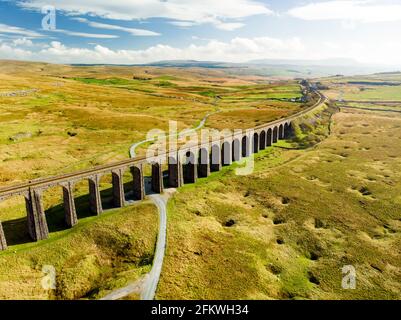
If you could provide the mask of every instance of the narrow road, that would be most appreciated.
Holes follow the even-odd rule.
[[[169,198],[177,189],[169,188],[171,189],[166,189],[164,194],[150,194],[149,197],[157,207],[159,212],[159,231],[157,239],[155,254],[151,271],[143,277],[123,288],[114,291],[100,300],[115,300],[123,298],[133,293],[139,293],[142,300],[153,300],[155,296],[162,269],[166,247],[167,225],[167,203]],[[207,114],[195,128],[189,129],[185,132],[190,133],[199,130],[204,126],[208,118],[212,115],[220,112],[223,110],[219,110]],[[147,139],[133,144],[130,149],[130,154],[131,158],[136,158],[136,148],[145,143],[154,141],[154,138],[151,139]],[[145,188],[149,183],[149,181],[145,181]]]
[[[167,223],[167,210],[166,206],[168,198],[158,194],[154,194],[149,196],[158,208],[159,212],[160,221],[159,222],[159,232],[158,236],[153,264],[152,268],[150,272],[147,276],[141,294],[141,300],[153,300],[155,296],[158,284],[160,277],[165,253],[166,245]]]
[[[147,274],[135,282],[114,291],[99,300],[118,300],[135,293],[140,295],[141,300],[153,300],[155,296],[162,269],[166,246],[167,226],[167,203],[168,199],[175,191],[175,189],[167,189],[163,195],[157,194],[152,194],[148,196],[157,207],[159,212],[159,229],[156,246],[155,254],[151,271]],[[152,139],[147,139],[133,144],[130,149],[130,158],[136,158],[136,149],[143,144],[154,141],[153,137]],[[210,116],[222,111],[216,111],[207,114],[195,128],[186,130],[190,133],[198,130],[203,127]]]

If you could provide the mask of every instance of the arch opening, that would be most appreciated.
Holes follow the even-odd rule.
[[[237,162],[241,160],[241,147],[240,140],[238,139],[234,139],[232,143],[232,160],[233,162]]]
[[[254,133],[253,138],[253,153],[258,153],[259,151],[259,135],[256,133]]]

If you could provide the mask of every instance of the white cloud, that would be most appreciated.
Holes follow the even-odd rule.
[[[0,57],[3,59],[12,59],[31,60],[32,58],[32,52],[28,50],[17,48],[5,43],[0,43]]]
[[[74,36],[86,38],[90,38],[107,39],[113,39],[118,38],[120,37],[116,35],[102,34],[95,34],[89,33],[77,32],[61,29],[56,29],[54,30],[49,30],[49,31],[58,33],[62,33],[70,36]]]
[[[39,38],[43,36],[43,35],[34,31],[23,28],[12,26],[0,23],[0,34],[4,33],[7,34],[19,35],[22,36],[34,38]]]
[[[253,0],[167,0],[84,0],[19,0],[17,4],[25,8],[39,10],[46,5],[54,5],[57,10],[63,11],[71,15],[89,15],[118,20],[139,20],[153,18],[164,18],[179,21],[189,21],[198,24],[209,23],[218,27],[227,23],[235,23],[227,20],[235,20],[257,15],[270,15],[274,13],[263,3]],[[232,29],[234,26],[225,26],[226,29]]]
[[[170,23],[170,24],[180,27],[186,28],[191,27],[196,25],[200,25],[199,24],[194,22],[188,21],[172,21],[168,23]]]
[[[236,22],[223,22],[219,20],[215,19],[208,19],[209,23],[213,24],[216,28],[227,31],[233,31],[237,29],[241,28],[246,25],[244,23]],[[188,28],[194,26],[200,25],[201,23],[194,22],[190,21],[171,21],[170,24],[183,28]]]
[[[241,28],[246,25],[243,23],[230,23],[220,22],[214,25],[221,30],[232,31],[233,31],[237,29]]]
[[[289,14],[294,17],[306,20],[340,20],[362,22],[392,22],[401,20],[401,4],[386,4],[381,1],[373,0],[364,1],[362,0],[336,0],[334,1],[329,1],[309,4],[302,6],[296,7],[288,11]]]
[[[15,47],[12,43],[0,42],[0,58],[42,61],[57,63],[79,63],[132,64],[145,63],[163,60],[201,60],[235,62],[245,62],[250,60],[263,59],[325,59],[342,57],[353,59],[360,62],[384,65],[392,65],[401,66],[401,43],[385,39],[379,45],[374,41],[367,43],[359,43],[355,41],[335,42],[327,41],[318,46],[312,44],[306,45],[298,38],[280,39],[267,37],[245,38],[236,37],[229,41],[220,41],[206,38],[201,44],[192,44],[182,48],[173,47],[168,45],[160,44],[141,50],[114,50],[103,45],[95,44],[90,48],[69,47],[55,40],[48,45],[37,46],[38,50],[32,51],[22,47]]]
[[[96,28],[111,30],[114,30],[123,31],[135,36],[160,36],[160,33],[155,32],[148,30],[143,29],[129,28],[116,25],[101,23],[87,20],[89,19],[81,18],[73,18],[73,20],[83,23],[85,23],[91,27]]]
[[[153,46],[143,50],[113,50],[101,45],[95,45],[92,49],[68,47],[57,41],[50,42],[50,46],[34,53],[30,52],[26,55],[25,59],[64,63],[102,63],[127,64],[144,63],[162,60],[174,60],[178,59],[191,60],[209,60],[220,61],[243,62],[254,59],[271,58],[295,58],[305,54],[305,49],[300,40],[296,38],[283,40],[266,37],[260,37],[258,38],[235,38],[227,42],[212,40],[203,45],[198,45],[192,44],[184,48],[176,48],[171,46],[160,44]],[[0,57],[4,57],[2,52],[0,50]]]
[[[24,46],[29,47],[33,46],[33,42],[31,40],[24,37],[25,38],[21,38],[15,39],[13,41],[13,45],[16,46]]]

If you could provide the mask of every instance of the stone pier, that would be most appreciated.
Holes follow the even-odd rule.
[[[267,131],[266,138],[266,145],[267,147],[272,146],[272,130],[270,127]]]
[[[65,219],[66,225],[70,228],[74,226],[78,223],[77,212],[76,214],[76,209],[73,192],[74,186],[73,182],[69,182],[62,186],[63,190],[63,199],[64,207]]]
[[[222,163],[223,166],[228,166],[232,164],[232,156],[231,143],[226,141],[222,145],[221,153]]]
[[[0,251],[6,250],[7,249],[7,245],[6,240],[2,226],[1,220],[0,222]]]
[[[183,171],[184,183],[195,183],[198,177],[196,160],[195,157],[196,157],[194,153],[192,152],[188,152],[186,156],[186,160],[183,166]]]
[[[284,125],[281,124],[279,127],[279,139],[284,139]]]
[[[242,157],[249,157],[250,155],[251,148],[250,139],[248,136],[244,136],[242,139]]]
[[[291,137],[292,133],[292,125],[290,124],[286,124],[284,128],[284,137],[287,139]]]
[[[90,207],[91,211],[96,215],[98,215],[102,214],[103,210],[102,205],[100,191],[99,187],[100,181],[100,177],[98,176],[93,176],[88,179],[89,185],[89,189]]]
[[[266,133],[267,132],[263,131],[260,133],[259,140],[259,149],[261,150],[265,150],[266,148]]]
[[[222,167],[221,156],[220,146],[219,144],[215,144],[211,146],[210,163],[210,168],[211,172],[213,172],[220,171]]]
[[[46,218],[43,206],[42,199],[41,191],[37,190],[29,189],[28,193],[25,198],[27,214],[28,226],[28,230],[29,234],[33,241],[38,241],[43,240],[48,238],[49,234]]]
[[[168,159],[168,183],[170,187],[174,188],[178,188],[182,186],[184,182],[183,181],[183,174],[181,162],[178,155],[170,155]]]
[[[143,171],[143,167],[142,165],[138,165],[130,168],[131,173],[133,178],[133,196],[134,200],[143,200],[145,197],[144,176]]]
[[[113,171],[112,172],[112,176],[113,196],[113,202],[115,207],[118,208],[124,207],[125,203],[125,195],[123,181],[123,177],[124,171],[121,169]]]
[[[253,145],[252,147],[253,153],[258,153],[259,151],[259,136],[256,132],[253,137]]]
[[[237,162],[241,160],[241,154],[242,156],[241,149],[241,145],[239,140],[238,139],[234,139],[232,143],[232,160],[233,162]]]
[[[277,143],[278,141],[278,128],[276,127],[274,127],[273,132],[273,137],[272,141],[273,143]]]
[[[155,163],[152,164],[152,170],[151,183],[152,191],[159,194],[163,193],[163,176],[162,167],[160,163],[155,162]]]
[[[202,178],[208,177],[210,174],[210,159],[208,150],[205,148],[201,148],[199,154],[199,159],[198,172],[198,176]]]

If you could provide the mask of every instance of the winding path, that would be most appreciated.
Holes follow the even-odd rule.
[[[151,194],[149,197],[159,210],[159,230],[157,238],[156,249],[151,271],[147,274],[135,282],[114,291],[101,299],[102,300],[116,300],[121,299],[133,293],[139,293],[141,300],[153,300],[155,296],[162,269],[166,246],[167,226],[167,203],[168,199],[175,190],[171,188],[166,190],[165,194]],[[143,144],[154,141],[154,138],[150,138],[133,144],[130,148],[130,158],[136,158],[136,149]],[[221,111],[222,110],[208,113],[195,128],[189,129],[185,132],[188,133],[195,132],[203,127],[209,117]]]
[[[93,180],[98,180],[100,174],[103,174],[109,170],[121,170],[125,167],[133,163],[141,163],[147,160],[145,157],[136,157],[136,148],[144,143],[153,141],[155,139],[148,139],[131,145],[130,154],[135,159],[129,159],[118,162],[95,167],[96,168],[86,169],[73,173],[33,180],[13,186],[0,188],[0,200],[5,199],[10,196],[21,195],[25,196],[29,201],[30,207],[41,205],[41,192],[47,188],[57,185],[61,185],[69,191],[69,200],[74,201],[72,195],[71,186],[73,182],[79,179],[90,179],[93,185],[98,188],[98,183]],[[147,193],[158,209],[160,217],[159,230],[153,264],[151,271],[139,280],[123,288],[112,292],[107,296],[102,300],[113,299],[120,299],[132,293],[140,293],[142,299],[150,300],[154,299],[162,268],[166,245],[167,221],[167,211],[166,206],[168,198],[176,189],[167,189],[164,195]],[[281,122],[295,119],[307,113],[321,105],[327,99],[319,92],[319,101],[306,109],[290,117],[270,122],[269,125],[278,125]],[[36,223],[39,227],[44,229],[46,225],[46,220],[42,219],[44,215],[37,214],[27,206],[28,214],[36,218]],[[209,116],[222,111],[219,110],[208,114],[200,121],[199,125],[192,129],[187,129],[184,133],[193,132],[203,127]],[[38,240],[47,238],[47,234],[40,235],[40,239],[36,236]],[[74,211],[70,210],[69,215],[73,217]],[[261,129],[267,124],[254,128]],[[101,197],[95,195],[97,201]],[[148,186],[150,181],[146,181]],[[64,207],[68,209],[68,204]],[[67,182],[68,186],[64,186]],[[120,190],[122,194],[125,192]]]
[[[159,212],[160,221],[159,222],[159,232],[158,236],[153,264],[152,268],[150,272],[147,276],[141,294],[141,300],[153,300],[155,296],[158,284],[160,277],[165,253],[166,245],[167,223],[167,205],[168,198],[158,194],[154,194],[149,196],[158,208]]]

